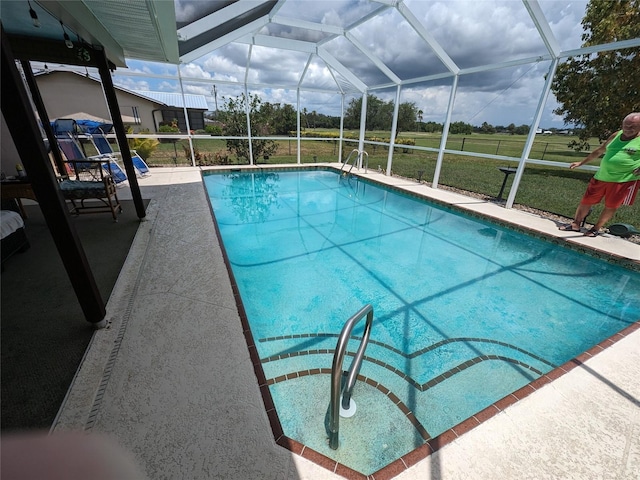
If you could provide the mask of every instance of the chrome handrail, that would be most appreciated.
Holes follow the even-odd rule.
[[[368,171],[368,161],[369,157],[367,152],[364,150],[360,151],[354,148],[350,153],[344,163],[342,163],[340,171],[341,173],[345,165],[349,165],[349,161],[354,152],[358,154],[355,157],[347,174],[350,174],[357,161],[359,165],[359,170],[362,166],[362,160],[364,155],[366,155],[365,172],[366,174]]]
[[[351,394],[357,378],[364,355],[365,350],[369,340],[373,318],[373,307],[369,304],[367,304],[350,318],[346,322],[341,332],[337,342],[333,360],[331,382],[331,395],[329,413],[329,447],[337,450],[339,442],[338,438],[339,428],[340,404],[342,366],[347,346],[351,332],[356,324],[366,315],[366,323],[364,333],[359,347],[351,364],[344,389],[342,405],[344,409],[348,409],[351,401]]]
[[[366,173],[368,173],[368,162],[369,158],[368,154],[364,149],[360,154],[361,160],[363,156],[366,155],[365,172]],[[360,162],[360,167],[362,166],[362,162]]]
[[[348,165],[350,159],[354,152],[358,154],[354,160],[354,164],[355,164],[355,160],[359,157],[359,150],[355,149],[353,149],[349,154],[346,160],[342,163],[340,171],[341,173],[345,165]],[[350,173],[350,172],[353,167],[353,163],[350,170],[346,173]]]

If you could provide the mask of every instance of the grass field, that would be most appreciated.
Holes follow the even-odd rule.
[[[572,218],[579,201],[593,172],[528,163],[521,181],[516,198],[516,203]],[[505,175],[497,169],[502,166],[516,166],[514,162],[457,154],[445,154],[443,161],[439,184],[492,196],[497,196]],[[468,152],[520,158],[527,136],[492,134],[473,134],[469,135],[449,135],[446,149]],[[435,171],[437,152],[418,150],[402,145],[395,148],[392,166],[392,174],[431,182]],[[535,140],[528,158],[569,163],[583,159],[589,152],[576,152],[568,148],[568,144],[574,137],[566,135],[538,135]],[[300,150],[302,163],[338,162],[339,146],[336,140],[310,140],[302,139]],[[152,166],[191,165],[191,159],[187,157],[183,146],[188,144],[188,140],[180,140],[175,144],[162,142],[147,161]],[[278,141],[278,149],[275,155],[260,160],[260,164],[285,164],[297,162],[297,142],[295,138],[290,140]],[[228,155],[225,140],[213,138],[198,138],[193,140],[196,151],[212,158],[216,155]],[[388,148],[381,145],[366,144],[365,149],[369,156],[369,168],[387,170]],[[440,143],[441,135],[413,132],[403,132],[398,138],[415,140],[416,146],[437,149]],[[611,223],[628,223],[640,228],[640,206],[621,207]],[[349,141],[343,145],[343,159],[358,145],[356,141]],[[388,138],[388,132],[367,132],[367,136],[373,136],[383,139]],[[603,206],[596,206],[588,221],[595,221]],[[513,179],[512,174],[502,195],[506,199]],[[247,163],[244,159],[240,162],[229,156],[229,164]],[[318,137],[337,131],[316,131]],[[599,144],[596,138],[589,143],[593,149]]]

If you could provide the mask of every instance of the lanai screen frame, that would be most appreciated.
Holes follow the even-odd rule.
[[[290,24],[288,20],[278,16],[278,8],[258,21],[234,31],[232,39],[220,39],[207,46],[185,54],[180,59],[187,63],[203,56],[232,41],[248,44],[249,54],[246,71],[243,81],[230,81],[183,76],[182,69],[185,63],[178,65],[177,76],[159,75],[115,70],[114,76],[167,78],[180,83],[180,90],[184,95],[184,82],[215,85],[229,85],[240,89],[247,97],[252,90],[271,88],[285,89],[296,92],[297,133],[297,163],[301,164],[301,92],[319,92],[337,94],[342,97],[340,121],[338,159],[342,159],[345,144],[344,129],[345,98],[349,95],[359,95],[362,99],[361,120],[357,150],[364,151],[365,143],[367,95],[383,89],[395,88],[394,108],[390,138],[388,145],[389,152],[385,171],[386,175],[391,175],[400,100],[403,88],[421,83],[435,80],[450,81],[448,104],[439,149],[414,146],[407,147],[415,150],[438,151],[432,188],[438,188],[444,154],[456,154],[469,155],[469,152],[445,149],[456,96],[459,88],[459,80],[464,76],[541,62],[549,62],[549,66],[525,144],[520,157],[511,157],[478,153],[472,153],[476,157],[517,162],[517,169],[505,206],[512,209],[526,163],[565,167],[567,163],[533,159],[529,157],[557,68],[562,59],[576,56],[630,48],[640,46],[639,38],[563,51],[550,28],[549,24],[536,0],[522,0],[546,48],[546,54],[533,57],[488,64],[470,68],[460,68],[402,1],[392,2],[376,0],[379,5],[366,16],[345,30],[320,23],[303,22],[305,28],[343,36],[380,69],[389,80],[387,84],[367,85],[341,64],[319,43],[304,42],[257,34],[259,30],[269,23]],[[352,29],[389,8],[394,8],[432,50],[448,71],[443,73],[404,80],[400,78],[350,33]],[[252,83],[248,76],[251,60],[251,51],[254,46],[264,46],[306,53],[309,59],[297,84],[264,84]],[[306,70],[314,56],[323,59],[336,83],[335,88],[329,89],[308,88],[304,86]],[[248,110],[247,121],[248,135],[242,139],[263,138],[281,140],[285,137],[260,137],[252,136]],[[191,148],[193,139],[198,137],[189,133],[181,138],[188,138]],[[313,137],[313,140],[334,140],[333,138]],[[250,141],[250,165],[253,158]],[[592,170],[596,167],[584,166],[585,170]],[[195,161],[192,148],[192,166]]]

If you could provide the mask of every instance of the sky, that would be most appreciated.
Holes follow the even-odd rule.
[[[551,63],[545,60],[469,74],[464,70],[510,61],[536,58],[547,53],[544,43],[523,2],[519,0],[406,0],[402,3],[422,25],[425,33],[462,70],[453,108],[452,120],[478,125],[484,122],[494,125],[528,125],[532,122]],[[385,101],[395,101],[396,88],[380,64],[402,81],[449,72],[437,52],[409,24],[394,7],[373,14],[382,4],[364,0],[286,0],[276,15],[293,21],[285,25],[267,24],[259,34],[295,40],[314,41],[325,39],[321,47],[371,89],[370,93]],[[249,91],[272,103],[297,104],[296,85],[300,84],[301,109],[340,116],[341,96],[337,93],[338,85],[347,86],[346,78],[335,69],[331,70],[319,55],[235,42],[179,66],[185,92],[206,95],[211,110],[243,92],[242,82],[247,79]],[[581,23],[588,1],[537,0],[561,51],[580,48],[583,31]],[[401,89],[400,102],[413,102],[422,113],[422,121],[444,122],[453,79],[450,77],[407,85]],[[116,71],[113,83],[134,90],[179,91],[179,80],[158,78],[162,74],[177,75],[177,66],[128,61],[129,69]],[[215,2],[197,0],[176,0],[176,20],[180,26],[210,11]],[[338,37],[326,41],[328,33],[297,27],[307,21],[345,28],[369,15],[368,19],[349,31],[353,41]],[[551,112],[557,105],[552,93],[546,102],[540,126],[544,128],[563,128],[563,120]],[[379,64],[372,61],[353,44],[363,47]],[[345,97],[346,105],[358,95],[353,91]]]

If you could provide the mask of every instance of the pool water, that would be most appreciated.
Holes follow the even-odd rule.
[[[284,434],[363,474],[371,474],[396,459],[640,319],[640,274],[576,252],[353,177],[342,177],[332,170],[205,174],[203,178],[240,294]],[[338,334],[347,319],[368,302],[374,307],[373,329],[360,374],[369,381],[357,383],[352,396],[358,408],[355,417],[340,420],[339,449],[328,448],[326,426],[330,392],[330,370]],[[354,337],[362,335],[364,320],[354,329]],[[349,343],[349,352],[357,350],[359,342],[356,338]]]

